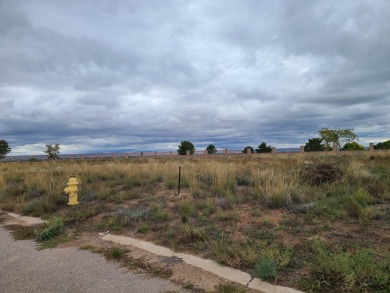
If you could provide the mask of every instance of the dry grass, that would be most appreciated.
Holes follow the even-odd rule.
[[[52,161],[29,163],[0,163],[0,208],[21,213],[49,218],[56,217],[62,218],[66,226],[82,230],[113,230],[133,233],[146,240],[151,240],[178,250],[189,251],[247,271],[252,274],[265,274],[272,268],[270,276],[279,283],[311,291],[319,274],[325,283],[336,276],[312,269],[317,258],[308,251],[312,239],[320,239],[328,246],[320,248],[333,260],[347,252],[360,251],[374,246],[377,266],[375,270],[386,274],[389,269],[383,262],[389,253],[386,244],[390,239],[390,152],[344,152],[338,155],[331,153],[301,154],[221,156],[174,158],[149,158],[114,160],[68,161]],[[75,175],[80,182],[79,191],[80,206],[70,208],[66,205],[67,199],[62,192],[70,175]],[[188,195],[178,202],[171,202],[170,197],[177,193],[178,166],[182,167],[182,193]],[[338,246],[338,254],[331,257],[332,248]],[[340,172],[337,176],[329,176],[329,170]],[[345,277],[358,273],[345,270]],[[387,284],[385,279],[381,279],[383,286]]]

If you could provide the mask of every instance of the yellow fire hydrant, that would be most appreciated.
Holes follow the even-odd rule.
[[[69,196],[69,200],[68,205],[76,205],[78,204],[77,197],[78,187],[77,187],[79,183],[77,180],[78,179],[74,176],[70,176],[69,182],[67,184],[68,188],[67,186],[64,190],[64,192]]]

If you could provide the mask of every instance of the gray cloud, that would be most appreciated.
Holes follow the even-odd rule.
[[[198,149],[213,143],[219,148],[242,148],[248,145],[256,145],[263,141],[278,146],[298,146],[317,134],[319,128],[354,128],[363,142],[389,140],[390,120],[390,57],[390,5],[386,0],[366,1],[241,1],[86,1],[46,1],[20,2],[0,0],[0,105],[0,137],[9,141],[14,154],[40,153],[45,143],[60,143],[64,152],[128,150],[174,150],[181,140],[192,140]]]

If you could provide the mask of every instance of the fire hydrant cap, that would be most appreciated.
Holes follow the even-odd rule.
[[[68,185],[76,185],[80,183],[78,182],[76,177],[70,177]]]

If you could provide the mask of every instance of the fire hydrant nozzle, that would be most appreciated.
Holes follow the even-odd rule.
[[[74,176],[71,176],[68,183],[67,184],[68,188],[67,186],[64,190],[64,192],[69,196],[69,200],[68,205],[76,205],[78,204],[77,197],[78,187],[77,187],[79,183],[77,180],[78,179]]]

